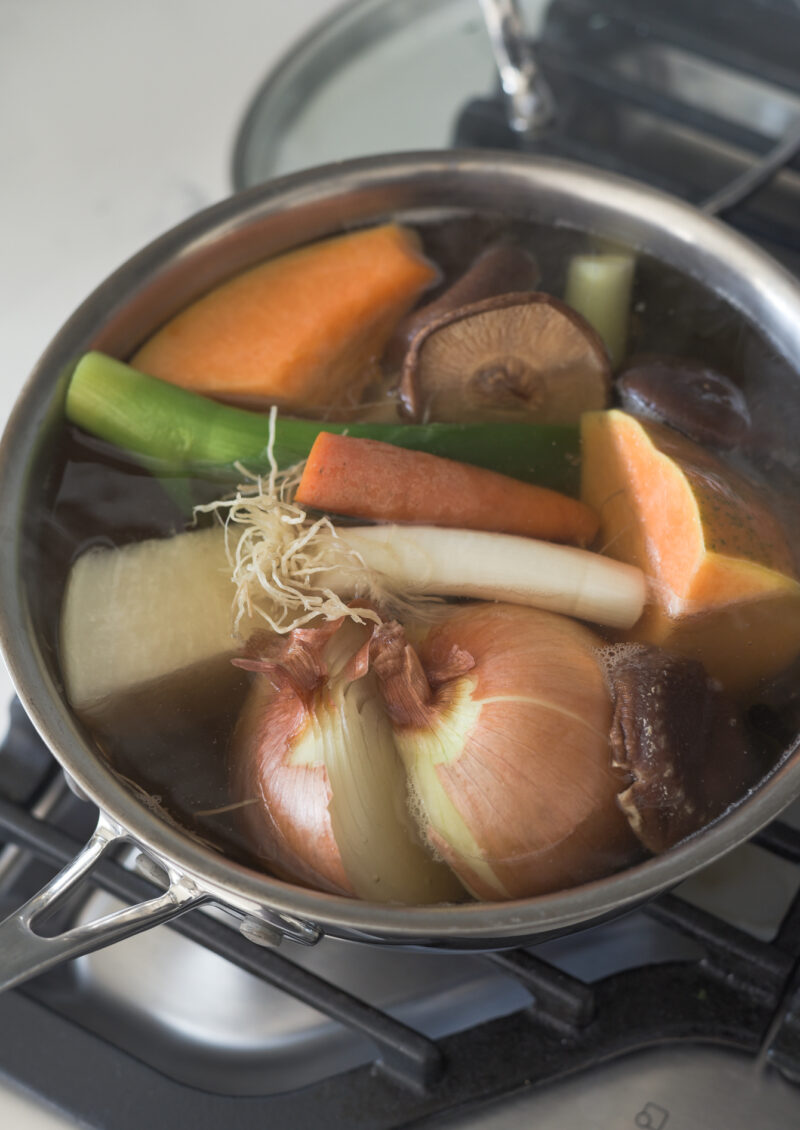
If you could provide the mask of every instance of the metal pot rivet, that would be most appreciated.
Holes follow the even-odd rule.
[[[169,877],[165,869],[143,852],[139,852],[135,861],[135,868],[141,875],[160,887],[166,887],[169,883]]]
[[[280,930],[254,917],[246,917],[241,921],[239,929],[241,934],[250,941],[257,945],[269,947],[277,947],[283,942],[284,934]]]

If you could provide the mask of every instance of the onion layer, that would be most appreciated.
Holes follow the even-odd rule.
[[[341,619],[313,629],[296,629],[287,637],[264,637],[253,658],[237,662],[257,674],[233,738],[234,791],[241,799],[253,801],[241,809],[255,849],[280,876],[328,891],[383,902],[426,903],[463,898],[463,888],[446,866],[436,861],[421,843],[408,809],[405,776],[374,675],[369,670],[370,627]]]
[[[489,899],[522,898],[584,883],[626,865],[641,851],[616,800],[623,781],[611,764],[609,739],[612,705],[598,654],[602,641],[584,627],[556,614],[516,606],[479,604],[457,608],[445,620],[415,632],[415,649],[398,623],[377,628],[372,647],[373,663],[394,728],[396,741],[414,792],[426,839],[477,897]]]

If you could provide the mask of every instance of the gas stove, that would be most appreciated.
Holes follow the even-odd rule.
[[[261,949],[240,934],[235,920],[219,911],[197,913],[61,967],[0,998],[0,1065],[12,1078],[61,1108],[80,1124],[118,1130],[150,1125],[320,1126],[363,1128],[414,1126],[514,1127],[534,1117],[539,1127],[587,1127],[693,1125],[698,1110],[709,1116],[708,1126],[783,1128],[796,1127],[800,1101],[800,818],[774,824],[738,852],[634,914],[576,935],[510,952],[461,956],[399,952],[325,939],[312,949]],[[54,867],[67,861],[93,829],[93,811],[69,792],[20,707],[14,706],[9,734],[0,754],[0,827],[9,844],[0,863],[0,913],[8,912],[36,890]],[[98,869],[96,887],[66,912],[76,921],[91,920],[149,892],[134,851]]]
[[[114,1130],[149,1126],[454,1127],[614,1130],[692,1126],[789,1130],[800,1124],[800,808],[752,842],[642,910],[567,938],[508,953],[461,956],[396,952],[326,939],[313,949],[257,947],[222,911],[201,911],[58,969],[0,998],[0,1124],[31,1130],[78,1125]],[[769,160],[800,122],[800,80],[793,62],[800,12],[792,0],[750,0],[707,12],[696,5],[560,0],[522,5],[525,24],[558,107],[557,128],[536,138],[510,131],[476,1],[363,0],[343,7],[288,54],[253,99],[233,156],[237,187],[319,161],[374,151],[465,143],[559,153],[637,175],[702,205]],[[299,33],[334,6],[324,0],[290,13],[283,4],[233,0],[227,7],[176,0],[110,12],[86,0],[28,5],[7,4],[0,49],[19,113],[3,151],[17,155],[6,176],[18,208],[5,222],[11,254],[4,265],[6,412],[37,352],[90,287],[148,238],[227,191],[225,162],[239,114],[263,74]],[[0,758],[0,916],[16,907],[85,841],[95,822],[91,807],[75,799],[21,711],[14,705]],[[726,216],[794,269],[800,268],[800,166],[793,162]],[[96,884],[67,912],[86,921],[149,889],[132,850],[96,871]]]

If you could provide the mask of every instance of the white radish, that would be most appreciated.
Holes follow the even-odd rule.
[[[225,664],[242,646],[233,633],[232,604],[236,591],[226,553],[223,532],[219,527],[114,548],[92,549],[74,563],[67,582],[60,623],[60,658],[68,699],[78,712],[86,711],[108,699],[195,666],[219,660]]]

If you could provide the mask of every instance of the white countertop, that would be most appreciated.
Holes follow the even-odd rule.
[[[329,0],[137,0],[136,4],[93,0],[2,0],[0,7],[0,297],[0,420],[4,423],[30,369],[61,324],[88,293],[119,264],[162,231],[230,192],[230,160],[234,137],[247,104],[267,70],[303,32],[339,4]],[[0,1127],[16,1130],[52,1130],[74,1125],[0,1083]],[[0,664],[0,711],[12,696],[11,682]]]

